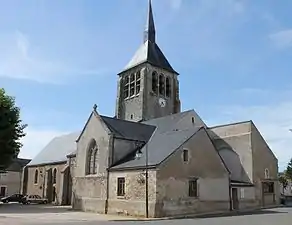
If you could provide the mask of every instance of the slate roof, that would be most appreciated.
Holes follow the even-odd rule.
[[[69,134],[57,137],[56,137],[49,142],[47,146],[43,149],[41,151],[28,165],[28,166],[54,163],[63,162],[67,160],[67,155],[75,151],[76,151],[76,142],[75,142],[80,133],[81,132],[75,132]]]
[[[177,130],[166,132],[161,132],[157,129],[152,136],[147,144],[143,146],[141,150],[142,152],[142,158],[136,158],[134,153],[128,161],[112,167],[112,169],[123,169],[130,168],[145,167],[146,159],[146,152],[148,149],[148,166],[155,166],[159,164],[172,154],[176,150],[189,139],[199,131],[203,127],[194,127],[189,129],[183,130]]]
[[[150,41],[147,41],[141,45],[134,55],[130,61],[126,66],[121,73],[125,71],[135,67],[143,63],[150,63],[151,65],[159,67],[171,72],[178,74],[172,67],[162,52],[157,44]]]
[[[13,160],[11,164],[7,169],[7,171],[20,172],[21,172],[23,167],[25,167],[31,160],[29,159],[17,158]]]
[[[146,25],[144,32],[144,39],[143,43],[136,52],[133,57],[121,73],[143,63],[149,63],[154,66],[156,66],[171,72],[178,74],[172,67],[156,43],[156,33],[152,10],[151,1],[149,3],[147,20]]]
[[[157,165],[178,148],[201,128],[201,123],[196,126],[190,125],[186,126],[186,124],[190,124],[190,117],[192,117],[194,112],[192,109],[184,112],[150,120],[140,123],[122,120],[105,116],[101,116],[102,119],[114,135],[118,138],[123,138],[131,140],[137,140],[147,142],[148,152],[148,157],[149,165]],[[35,165],[57,163],[66,161],[68,155],[74,155],[76,152],[76,140],[80,134],[80,132],[73,133],[54,138],[28,165],[31,166]],[[124,157],[128,160],[125,160],[118,165],[117,165],[112,168],[121,168],[138,167],[143,165],[145,154],[143,156],[140,160],[136,160],[132,157]],[[142,152],[145,153],[145,144],[142,148]],[[135,157],[135,152],[133,152],[132,153]]]
[[[140,123],[122,120],[116,119],[111,117],[101,116],[101,117],[105,123],[114,135],[119,138],[123,138],[135,140],[145,141],[149,139],[153,132],[155,128],[154,126],[144,124]]]
[[[148,166],[154,166],[159,164],[190,138],[202,127],[200,123],[198,126],[184,126],[185,122],[190,123],[189,118],[193,115],[194,111],[192,110],[187,111],[171,115],[150,120],[143,122],[144,124],[151,125],[157,127],[147,144],[148,152]],[[128,160],[123,162],[118,165],[115,165],[112,169],[132,168],[137,167],[141,167],[145,166],[146,154],[146,145],[144,145],[141,150],[142,152],[142,156],[140,159],[136,159],[135,154],[138,150],[137,148],[135,153],[129,155]]]
[[[179,123],[183,121],[186,117],[194,112],[194,110],[190,110],[170,115],[163,117],[153,119],[146,121],[142,122],[145,124],[149,125],[156,126],[159,131],[160,132],[164,132],[171,131],[175,129],[179,129]]]

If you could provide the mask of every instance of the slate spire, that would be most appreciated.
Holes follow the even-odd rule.
[[[144,32],[144,44],[147,41],[152,41],[150,42],[155,43],[155,38],[156,34],[154,21],[153,16],[152,5],[151,0],[149,0],[148,13],[148,15],[146,25]]]

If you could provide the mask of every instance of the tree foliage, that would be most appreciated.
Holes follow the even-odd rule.
[[[25,136],[24,130],[27,126],[26,124],[22,124],[22,120],[20,118],[20,109],[15,104],[15,98],[6,94],[5,90],[2,88],[0,88],[0,171],[4,170],[8,167],[11,162],[11,160],[17,156],[22,146],[20,139]]]
[[[286,174],[281,174],[279,177],[279,181],[282,185],[283,186],[283,190],[287,188],[286,187],[288,186],[288,181],[285,175]]]
[[[292,180],[292,157],[287,166],[287,168],[285,174],[288,179],[291,180]]]

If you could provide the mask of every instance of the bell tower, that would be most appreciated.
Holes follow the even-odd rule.
[[[174,70],[156,43],[156,33],[153,15],[151,0],[149,0],[147,23],[144,32],[143,42],[123,71],[118,74],[116,110],[116,117],[120,119],[128,120],[137,122],[165,116],[180,112],[179,86],[178,77],[179,74]]]

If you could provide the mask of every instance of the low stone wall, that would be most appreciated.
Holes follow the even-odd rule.
[[[146,215],[146,206],[145,201],[132,201],[124,200],[120,199],[122,200],[109,200],[108,209],[108,213],[111,214],[120,214],[128,216],[141,217],[145,217]],[[155,217],[155,202],[149,201],[148,204],[148,213],[149,217]]]
[[[219,211],[229,211],[229,201],[209,201],[189,200],[182,200],[178,201],[164,201],[156,205],[156,213],[155,217],[164,217],[182,215],[195,214],[212,212]]]
[[[73,205],[72,203],[72,208],[76,210],[80,210],[86,212],[102,213],[101,214],[105,213],[105,200],[98,198],[87,198],[83,197],[81,198],[74,198]]]

